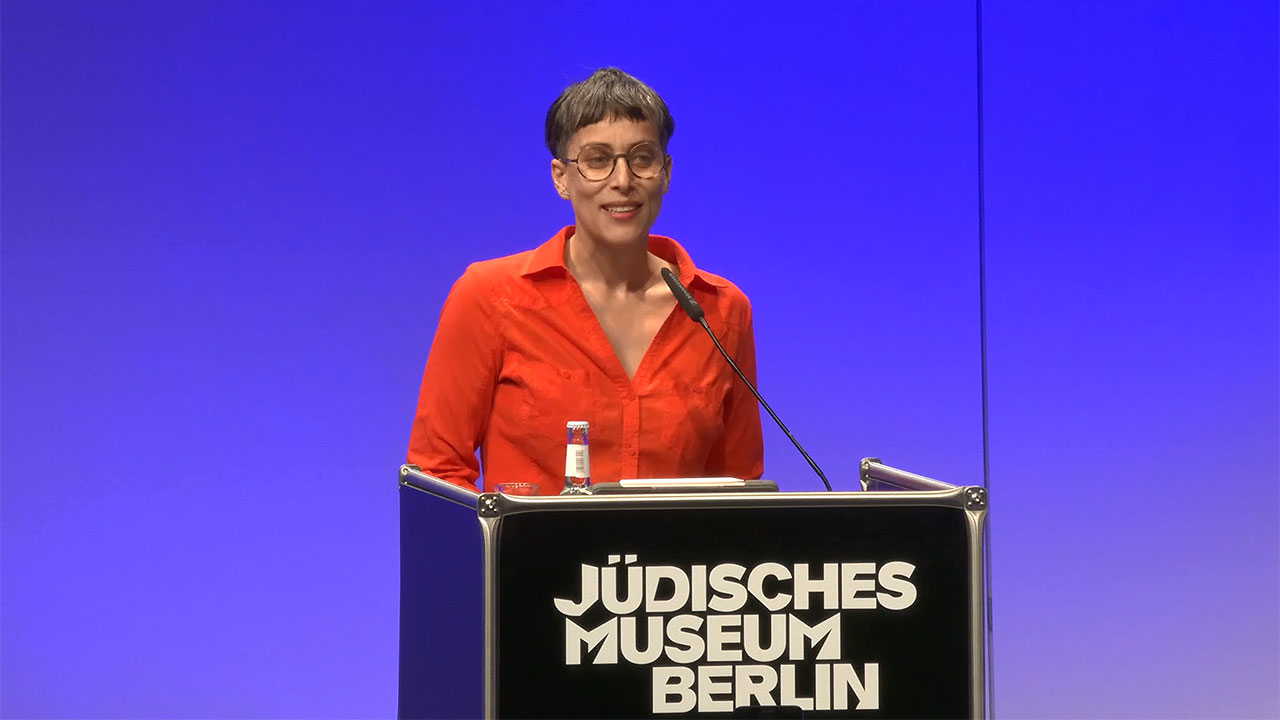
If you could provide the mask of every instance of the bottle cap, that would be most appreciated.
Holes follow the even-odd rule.
[[[569,421],[566,425],[567,429],[572,430],[584,430],[588,429],[589,425],[588,421]]]

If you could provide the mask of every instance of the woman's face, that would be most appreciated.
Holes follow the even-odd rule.
[[[613,160],[612,172],[603,180],[587,180],[579,170],[578,164],[552,160],[552,178],[559,194],[572,203],[577,234],[597,243],[618,244],[647,241],[649,231],[657,217],[669,183],[670,165],[662,150],[657,130],[652,123],[627,119],[608,119],[580,129],[570,139],[566,153],[568,158],[580,160],[582,170],[591,172],[586,161],[593,156],[631,153],[637,168],[647,159],[663,165],[655,178],[636,178],[624,158]]]

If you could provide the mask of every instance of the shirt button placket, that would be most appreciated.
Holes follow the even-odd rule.
[[[633,390],[627,393],[624,401],[623,420],[622,456],[621,460],[622,478],[639,478],[638,469],[639,415],[639,402],[638,397]]]

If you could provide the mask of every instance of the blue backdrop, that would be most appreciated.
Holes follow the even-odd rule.
[[[541,119],[559,89],[602,65],[620,65],[665,96],[676,119],[673,186],[655,230],[678,238],[702,266],[731,278],[754,300],[761,388],[840,489],[853,489],[863,455],[962,485],[984,482],[979,272],[978,11],[971,2],[649,5],[641,10],[579,0],[532,5],[415,3],[7,2],[0,9],[0,273],[0,516],[0,714],[9,717],[368,717],[395,713],[398,551],[394,472],[402,458],[422,366],[444,293],[468,262],[531,248],[572,218],[550,186]],[[1252,717],[1280,715],[1280,388],[1276,4],[986,2],[982,11],[985,258],[998,713],[1011,717]],[[766,428],[766,475],[792,491],[819,486],[779,431]]]

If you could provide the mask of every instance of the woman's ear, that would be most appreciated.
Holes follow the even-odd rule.
[[[557,159],[552,159],[551,164],[551,177],[555,188],[559,196],[563,199],[568,200],[569,198],[565,176],[566,167],[564,163]]]

